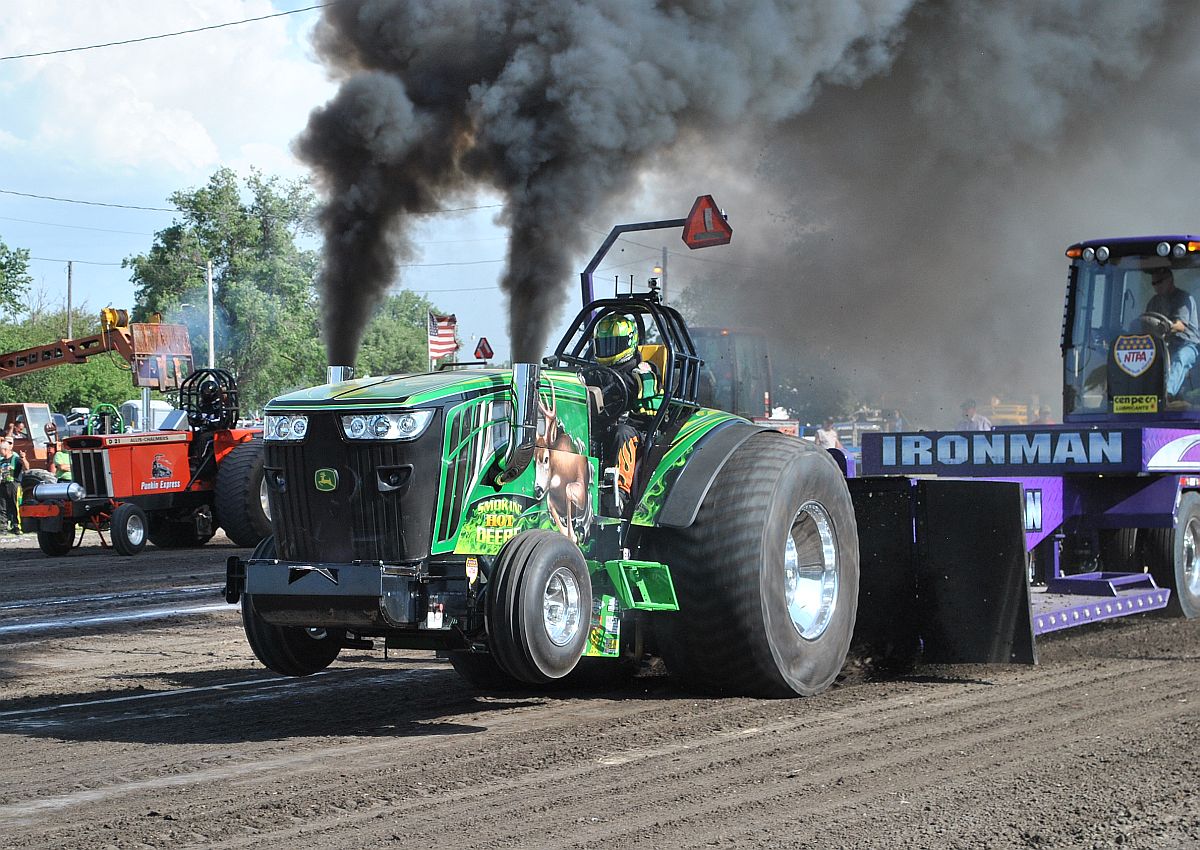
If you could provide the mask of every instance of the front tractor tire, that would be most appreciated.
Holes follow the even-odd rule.
[[[241,604],[243,624],[248,643],[257,659],[273,672],[288,676],[306,676],[322,671],[335,661],[341,650],[344,633],[336,630],[312,629],[296,626],[280,626],[266,622],[256,610],[252,594],[241,594]],[[274,537],[268,536],[260,542],[252,555],[251,559],[267,559],[277,557]]]
[[[221,462],[218,469],[215,493],[216,521],[235,545],[245,547],[257,546],[263,539],[272,533],[264,477],[264,450],[261,438],[236,445]]]
[[[138,554],[145,548],[148,538],[149,520],[144,510],[134,503],[122,503],[113,511],[109,522],[111,539],[114,550],[122,556],[132,556]]]
[[[745,441],[720,471],[690,528],[662,532],[654,547],[671,568],[680,611],[658,616],[659,647],[669,672],[689,686],[706,691],[780,697],[817,694],[833,683],[845,662],[855,623],[859,578],[857,530],[849,493],[840,469],[828,453],[805,442],[767,431]]]
[[[59,531],[49,531],[38,529],[37,536],[39,547],[45,555],[53,557],[65,556],[71,552],[74,542],[75,527],[74,523],[64,521]]]
[[[563,535],[544,530],[531,530],[519,534],[507,543],[498,557],[488,591],[487,615],[490,650],[500,670],[517,680],[536,685],[543,685],[563,679],[575,669],[586,647],[592,612],[592,591],[588,567],[577,545]]]

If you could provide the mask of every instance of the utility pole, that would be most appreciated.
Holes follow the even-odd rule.
[[[67,296],[66,300],[67,312],[67,338],[70,339],[74,338],[73,330],[72,307],[72,285],[73,261],[68,260],[67,267]]]
[[[206,264],[207,299],[208,301],[208,368],[215,368],[214,327],[214,300],[212,270],[212,263],[209,259]]]
[[[661,274],[661,281],[660,279],[662,298],[662,303],[667,304],[667,260],[668,254],[666,246],[662,246]]]

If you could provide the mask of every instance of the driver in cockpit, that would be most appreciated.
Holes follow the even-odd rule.
[[[1170,368],[1167,378],[1167,393],[1169,400],[1177,396],[1189,372],[1195,363],[1200,352],[1200,327],[1198,321],[1196,301],[1191,294],[1175,286],[1173,272],[1168,268],[1159,268],[1151,271],[1151,282],[1155,293],[1148,302],[1145,312],[1161,314],[1170,322],[1164,342],[1170,355]]]
[[[629,419],[653,416],[662,400],[662,380],[654,365],[641,359],[638,326],[631,317],[620,314],[610,314],[598,320],[593,335],[593,352],[597,363],[614,371],[625,385],[628,402],[627,409],[619,413],[613,432],[609,455],[618,471],[618,486],[625,498],[631,493],[642,435]]]

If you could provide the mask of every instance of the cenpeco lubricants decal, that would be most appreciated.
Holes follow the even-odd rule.
[[[653,526],[667,495],[699,441],[719,426],[734,421],[744,421],[731,414],[716,410],[702,409],[696,411],[684,424],[676,436],[671,446],[654,472],[633,514],[632,523],[639,526]]]

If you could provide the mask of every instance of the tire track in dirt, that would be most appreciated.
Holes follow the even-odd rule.
[[[438,794],[427,787],[423,798],[355,812],[351,798],[388,774],[382,768],[437,778],[440,785],[455,783],[455,775],[439,775],[433,769],[443,758],[438,749],[459,747],[457,741],[422,741],[422,753],[429,757],[407,765],[404,740],[387,747],[376,742],[349,745],[356,759],[348,759],[343,746],[327,748],[315,755],[306,751],[279,762],[275,769],[288,768],[286,776],[274,776],[271,772],[251,778],[240,774],[202,774],[196,781],[231,779],[244,786],[265,786],[259,790],[243,787],[244,795],[231,797],[228,811],[215,800],[206,801],[206,819],[220,820],[241,810],[269,785],[276,799],[283,793],[292,799],[271,801],[275,810],[303,813],[307,822],[303,826],[256,836],[246,841],[235,839],[214,846],[263,845],[267,839],[281,847],[301,836],[308,840],[325,832],[354,826],[357,835],[373,820],[382,816],[390,823],[397,818],[433,824],[431,833],[405,831],[410,838],[433,838],[442,833],[438,827],[453,823],[468,827],[467,834],[487,836],[481,847],[496,841],[539,840],[549,826],[535,816],[531,821],[529,808],[555,809],[545,820],[555,822],[577,810],[585,818],[598,817],[601,825],[590,831],[586,823],[577,833],[583,846],[606,835],[612,838],[614,819],[632,828],[620,831],[624,843],[638,838],[640,830],[652,836],[662,829],[661,810],[677,811],[698,795],[693,790],[682,797],[647,795],[645,789],[657,786],[703,788],[685,817],[696,818],[712,808],[708,800],[714,793],[730,794],[727,774],[745,775],[747,761],[753,762],[780,749],[777,735],[796,739],[803,749],[829,748],[828,765],[820,769],[832,775],[844,770],[849,753],[860,759],[872,751],[863,745],[850,750],[837,742],[848,740],[873,741],[875,747],[890,751],[896,747],[896,732],[937,717],[945,724],[984,729],[993,726],[998,718],[1012,714],[1011,705],[1027,703],[1031,706],[1015,716],[1030,716],[1045,710],[1047,683],[1069,688],[1090,681],[1088,671],[1080,668],[1067,674],[1024,671],[1029,680],[1017,683],[1017,691],[1001,701],[988,698],[993,686],[976,686],[949,699],[933,690],[914,699],[909,693],[878,703],[866,702],[831,712],[821,710],[799,722],[793,716],[769,725],[734,730],[717,728],[736,719],[748,706],[753,714],[778,714],[777,703],[732,706],[714,713],[709,703],[698,709],[711,733],[644,752],[639,758],[629,755],[611,755],[612,739],[622,737],[615,732],[598,740],[569,741],[573,723],[560,730],[554,728],[573,718],[563,718],[552,705],[542,706],[538,726],[568,733],[568,740],[550,744],[570,750],[584,747],[567,766],[554,770],[538,769],[548,756],[537,749],[548,741],[517,752],[513,741],[488,748],[487,753],[454,766],[463,783],[485,774],[497,748],[505,753],[507,765],[494,765],[500,777],[486,788],[469,785]],[[630,783],[640,789],[635,800],[628,799],[628,792],[613,792],[611,806],[597,800],[593,789],[606,786],[614,767],[641,766],[669,757],[686,758],[687,764],[672,763],[672,770],[666,774],[654,767],[653,778]],[[321,801],[331,810],[325,819],[304,812],[305,796],[311,797],[311,784],[295,785],[295,767],[307,773],[327,771],[330,762],[339,764],[338,772],[347,785]],[[678,738],[678,724],[670,715],[679,713],[677,705],[643,707],[635,713],[666,716],[626,718],[642,725],[649,722],[668,725],[663,739]],[[536,732],[513,716],[493,724],[488,734],[508,737]],[[562,788],[570,783],[592,790],[564,799]],[[784,771],[795,755],[789,751],[777,758],[773,771]],[[880,771],[895,766],[892,755],[876,756],[880,764],[868,770]],[[976,732],[979,742],[986,744],[1007,733]],[[980,715],[971,726],[953,718],[963,713]],[[965,745],[957,737],[935,752]],[[1152,684],[1156,681],[1152,672],[1134,671]],[[751,796],[744,805],[761,806],[764,801]],[[807,796],[812,794],[811,777],[803,787]],[[510,833],[512,823],[521,823],[521,831]],[[1121,671],[1106,677],[1110,680],[1127,674]],[[923,734],[916,729],[909,737],[918,738]],[[278,783],[289,782],[289,788],[281,790]],[[918,751],[917,762],[928,757]],[[748,738],[754,749],[745,750]],[[1093,716],[1085,710],[1080,717]],[[88,819],[102,814],[94,811]],[[514,714],[528,713],[520,708]]]

